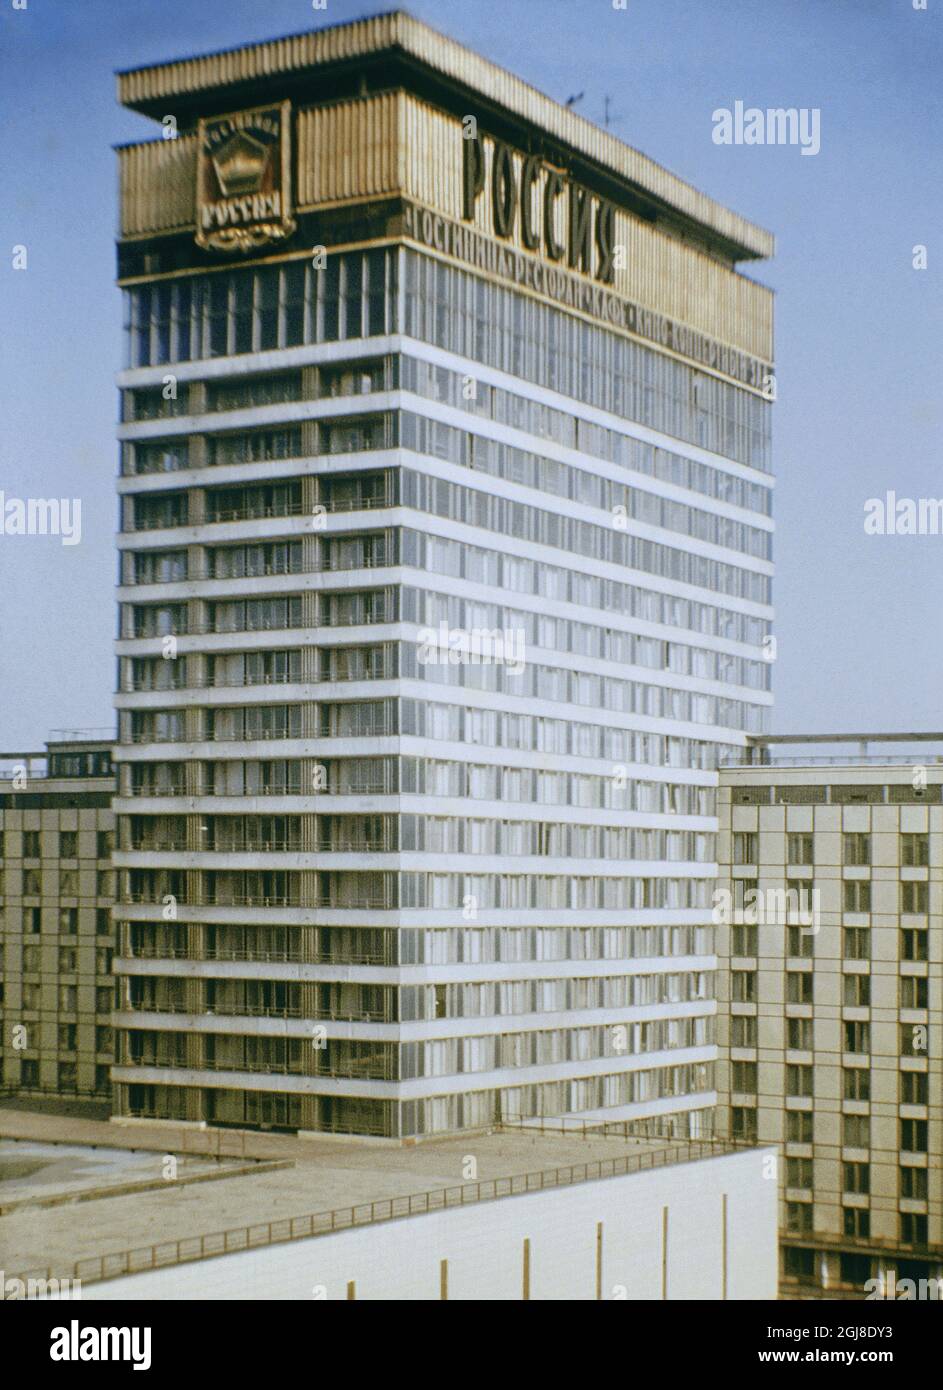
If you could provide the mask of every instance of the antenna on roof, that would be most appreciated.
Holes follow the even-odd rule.
[[[573,107],[581,101],[586,93],[580,92],[579,94],[575,94],[568,97],[565,103],[566,107]]]

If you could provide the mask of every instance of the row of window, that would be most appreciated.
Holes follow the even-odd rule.
[[[843,1114],[841,1118],[841,1145],[847,1149],[870,1149],[870,1116]],[[898,1147],[900,1152],[927,1154],[928,1121],[916,1119],[900,1119],[899,1123],[899,1140]],[[757,1113],[755,1107],[738,1105],[731,1108],[731,1130],[733,1137],[757,1142]]]
[[[810,1099],[814,1097],[814,1067],[810,1065],[789,1064],[785,1068],[785,1096],[791,1098]],[[899,1102],[905,1104],[927,1105],[928,1101],[928,1075],[924,1072],[900,1071]],[[871,1100],[871,1074],[868,1068],[843,1068],[843,1099],[866,1102]],[[735,1060],[730,1063],[730,1088],[732,1092],[746,1094],[758,1092],[758,1063],[750,1061]],[[810,1134],[812,1111],[797,1112],[808,1116]],[[809,1139],[795,1142],[813,1142]]]
[[[312,725],[320,738],[363,738],[396,735],[498,748],[605,760],[613,770],[610,775],[617,791],[629,780],[624,771],[631,765],[710,770],[714,760],[714,745],[704,741],[560,719],[403,698],[389,697],[377,700],[314,703]],[[388,764],[377,765],[385,771],[376,786],[386,785]],[[121,777],[127,778],[126,764]]]
[[[125,291],[126,365],[136,367],[264,351],[310,343],[376,336],[395,330],[626,418],[758,468],[769,470],[769,403],[746,391],[565,312],[415,252],[375,251],[330,255],[321,270],[303,261],[144,285]],[[398,304],[395,272],[401,255],[405,273],[404,294]]]
[[[205,576],[188,572],[186,550],[134,552],[134,571],[124,581],[142,583],[175,582],[190,578],[239,578],[265,575],[373,568],[399,564],[430,574],[440,574],[499,589],[508,595],[522,593],[590,609],[594,614],[609,613],[759,647],[768,633],[768,623],[764,619],[616,580],[601,579],[584,571],[550,565],[440,537],[427,536],[406,528],[395,528],[389,531],[323,538],[318,558],[304,567],[302,541],[262,542],[206,548],[207,572]],[[133,608],[141,618],[123,631],[124,636],[149,637],[188,632],[188,609],[185,603]],[[410,610],[404,606],[402,617],[409,621]],[[415,622],[424,621],[417,608]],[[392,618],[376,617],[373,621],[388,621]]]
[[[768,561],[772,559],[772,532],[724,516],[552,459],[403,410],[384,436],[394,445],[435,458],[553,496],[610,514],[611,522],[625,529],[629,520],[655,526]],[[322,444],[319,453],[332,452]],[[403,504],[414,505],[404,494]],[[353,447],[379,447],[367,444]]]
[[[44,858],[67,860],[79,858],[79,832],[66,830],[55,831],[25,830],[19,832],[8,830],[2,843],[2,849],[7,858],[39,859]],[[85,837],[81,843],[84,849],[83,858],[109,859],[114,846],[114,832],[110,830],[100,830],[96,832],[81,832]],[[18,832],[22,837],[21,843],[16,840]]]
[[[583,656],[627,666],[633,665],[763,690],[770,688],[770,663],[755,661],[706,648],[577,621],[411,588],[344,595],[316,593],[204,602],[202,621],[187,624],[191,632],[200,627],[209,632],[248,632],[300,627],[315,628],[401,621],[438,630],[441,623],[458,632],[473,630],[511,632],[526,652],[532,649]],[[181,670],[185,657],[170,663],[162,658],[150,658],[150,669],[155,672],[153,680],[167,682],[138,688],[182,688],[185,683]],[[125,635],[137,635],[132,625]]]
[[[736,805],[846,805],[873,805],[918,803],[922,802],[939,804],[943,798],[943,784],[907,776],[906,780],[894,783],[875,784],[843,783],[838,784],[804,783],[789,785],[731,786],[731,800]]]
[[[537,1083],[399,1102],[339,1095],[299,1095],[247,1089],[234,1090],[150,1084],[118,1085],[117,1093],[118,1114],[150,1118],[204,1120],[208,1123],[392,1137],[441,1134],[467,1129],[484,1129],[501,1117],[509,1118],[550,1116],[704,1092],[710,1089],[709,1069],[701,1063],[621,1073],[569,1081]]]
[[[872,883],[870,879],[845,879],[841,881],[841,910],[850,914],[867,914],[872,912]],[[900,913],[914,915],[926,915],[929,910],[929,883],[925,880],[900,880],[897,889]],[[732,882],[732,905],[734,911],[757,915],[759,910],[754,896],[757,892],[757,880],[752,878],[734,878]],[[792,879],[785,890],[768,890],[784,892],[791,911],[806,910],[804,904],[811,901],[810,894],[815,891],[813,879]],[[888,887],[891,880],[883,880],[877,885],[883,893]],[[884,912],[890,910],[885,903]]]
[[[138,1012],[175,1013],[317,1019],[326,1018],[387,1022],[444,1019],[488,1018],[514,1014],[555,1013],[606,1008],[616,1009],[712,1001],[712,978],[709,973],[687,972],[674,974],[598,976],[554,979],[483,981],[396,987],[355,982],[310,982],[305,984],[257,979],[200,979],[194,1000],[194,982],[163,976],[121,976],[119,1008]]]
[[[750,481],[603,426],[441,366],[405,355],[398,358],[400,388],[537,436],[548,438],[566,447],[711,498],[767,515],[771,514],[771,488]],[[515,456],[521,461],[515,466],[527,469],[522,451],[509,449],[508,458]]]
[[[21,1008],[34,1013],[50,1012],[48,998],[43,1002],[43,987],[41,983],[30,982],[21,986]],[[77,984],[57,981],[56,991],[57,1013],[77,1014],[79,992]],[[114,1006],[114,984],[97,986],[94,990],[95,1012],[98,1016],[110,1014]],[[96,972],[98,976],[110,974],[111,965],[109,960],[107,967],[98,968]]]
[[[601,327],[527,297],[516,291],[410,250],[404,253],[402,331],[407,335],[540,386],[762,470],[770,469],[770,404],[766,400]]]
[[[55,869],[30,867],[21,869],[0,867],[0,897],[6,896],[75,898],[80,896],[105,899],[114,897],[114,877],[112,871],[100,869],[94,872],[94,878],[83,870],[81,878],[79,869],[59,867]]]
[[[121,955],[146,958],[213,959],[391,965],[430,965],[504,963],[544,960],[636,960],[670,957],[711,955],[713,949],[711,928],[696,923],[608,927],[515,927],[383,928],[309,927],[212,923],[190,924],[161,921],[121,923]]]
[[[41,1083],[40,1060],[23,1057],[20,1063],[20,1079],[18,1089],[24,1092],[53,1089],[58,1094],[79,1094],[77,1063],[72,1062],[59,1062],[56,1067],[54,1086],[44,1088]],[[94,1067],[93,1093],[102,1096],[111,1095],[110,1064],[99,1064]]]
[[[907,1247],[925,1247],[928,1242],[928,1217],[924,1214],[908,1212],[898,1214],[898,1243]],[[870,1211],[860,1206],[844,1206],[843,1211],[842,1231],[848,1238],[869,1239],[871,1235]],[[791,1234],[812,1234],[814,1230],[812,1202],[786,1202],[786,1230]],[[902,1169],[901,1173],[912,1171],[918,1172],[923,1170]],[[789,1268],[797,1268],[794,1262]],[[785,1253],[805,1253],[789,1251]]]
[[[190,764],[191,780],[187,781],[187,764],[180,762],[136,762],[124,765],[121,778],[121,795],[160,797],[187,794],[197,796],[300,796],[315,792],[325,795],[423,795],[638,811],[647,813],[710,816],[713,812],[713,788],[695,785],[651,781],[613,774],[599,775],[408,757],[342,758],[303,766],[301,759],[261,760],[231,760]]]
[[[136,287],[124,292],[127,367],[139,367],[273,350],[306,344],[376,336],[394,331],[396,253],[384,250],[329,255],[322,270],[303,261],[205,276],[189,276]]]
[[[900,833],[899,840],[901,865],[907,867],[927,867],[929,863],[929,835],[925,833]],[[872,862],[872,843],[870,834],[857,832],[842,834],[842,863],[846,866],[870,866]],[[786,865],[811,866],[815,864],[813,833],[787,833],[786,840]],[[732,863],[736,865],[755,865],[759,863],[759,848],[760,838],[757,832],[734,832],[732,839]]]
[[[841,1023],[840,1039],[842,1052],[852,1054],[869,1055],[871,1051],[871,1026],[865,1020],[834,1020]],[[786,1017],[785,1044],[787,1050],[809,1052],[815,1051],[815,1021],[810,1017]],[[919,1059],[927,1056],[926,1025],[900,1024],[896,1050],[897,1055]],[[732,972],[732,1003],[756,1003],[756,985],[743,977],[746,972]],[[745,1028],[741,1031],[733,1029],[733,1037],[755,1036],[753,1030]],[[911,1006],[900,1004],[901,1008]]]
[[[399,505],[495,533],[560,550],[574,555],[678,581],[717,594],[726,594],[761,604],[770,603],[771,583],[769,576],[741,566],[703,556],[683,548],[633,535],[613,525],[611,518],[605,526],[407,469],[399,469]],[[305,510],[300,477],[270,482],[202,489],[203,515],[194,513],[192,496],[186,492],[138,493],[129,498],[122,530],[137,532],[267,518],[298,516]],[[739,528],[741,523],[720,522],[728,528]],[[392,504],[392,497],[383,497],[380,505]],[[682,505],[659,502],[659,508]],[[764,547],[769,534],[761,531]]]
[[[172,899],[180,904],[311,907],[350,909],[439,909],[461,911],[472,917],[479,911],[546,909],[602,910],[703,909],[709,904],[710,879],[503,874],[477,874],[376,871],[323,871],[305,874],[284,870],[201,870],[188,877],[184,871],[160,868],[134,868],[127,871],[121,901],[159,903]]]
[[[633,1056],[706,1045],[711,1021],[705,1017],[664,1019],[618,1026],[551,1029],[396,1044],[330,1037],[323,1048],[312,1048],[308,1038],[247,1037],[239,1035],[130,1029],[122,1033],[119,1064],[260,1072],[283,1075],[300,1074],[399,1080]],[[74,1034],[75,1025],[60,1025]],[[98,1032],[111,1038],[110,1028]]]
[[[78,968],[78,953],[75,947],[58,947],[56,970],[58,974],[75,974]],[[35,946],[24,946],[22,957],[22,968],[25,974],[40,973],[41,967],[40,948]],[[109,948],[97,948],[95,955],[96,974],[103,975],[110,973],[113,951]],[[24,982],[23,1008],[38,1008],[39,991],[40,986],[34,983],[29,985],[29,997],[32,1002],[27,1002],[27,986]]]
[[[308,818],[304,830],[301,816],[203,816],[191,823],[198,837],[195,847],[206,852],[300,851],[306,843],[319,852],[443,852],[615,859],[633,861],[707,862],[712,848],[711,837],[698,832],[633,829],[622,826],[579,825],[556,821],[505,820],[389,814],[385,815],[325,815]],[[188,840],[186,816],[134,816],[125,821],[127,843],[122,847],[148,851],[187,849]]]
[[[352,647],[322,647],[317,649],[318,668],[312,675],[312,682],[331,683],[397,679],[539,699],[547,702],[608,711],[612,714],[634,715],[727,728],[753,727],[766,709],[737,700],[669,686],[621,679],[521,659],[519,664],[498,659],[486,664],[425,661],[422,647],[405,641]],[[185,738],[186,709],[157,711],[126,710],[118,716],[121,742],[178,742]],[[261,728],[270,725],[275,732],[218,734],[212,731],[226,720],[226,710],[213,706],[200,709],[199,726],[206,730],[205,738],[296,737],[295,727],[301,728],[301,706],[267,707],[245,707]],[[283,600],[246,601],[269,612],[277,611]]]
[[[80,920],[80,912],[85,911],[88,919],[91,914],[87,910],[74,907],[62,907],[51,909],[34,906],[26,906],[21,909],[22,917],[22,930],[25,935],[37,935],[43,930],[68,935],[78,935]],[[109,907],[94,909],[95,935],[109,935],[112,930],[111,915]],[[6,924],[8,930],[13,928],[12,910],[11,917]]]

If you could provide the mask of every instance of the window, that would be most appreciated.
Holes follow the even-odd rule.
[[[846,866],[865,866],[871,864],[871,854],[870,835],[861,833],[846,833],[843,837],[843,861]]]
[[[926,1246],[928,1242],[928,1218],[926,1214],[906,1212],[900,1214],[900,1235],[901,1243],[905,1245]]]
[[[905,1009],[926,1009],[928,1005],[928,979],[924,976],[915,976],[905,975],[900,977],[900,1008]]]
[[[76,857],[77,853],[77,832],[73,831],[62,831],[60,834],[60,857],[66,859],[71,859]]]
[[[37,868],[25,868],[23,875],[23,892],[25,896],[41,896],[41,871]]]
[[[810,866],[814,864],[814,835],[805,833],[792,833],[787,836],[787,865]]]
[[[901,913],[926,915],[928,911],[929,884],[925,881],[914,880],[906,880],[901,882],[900,888],[901,894]]]
[[[851,1237],[868,1238],[870,1234],[870,1215],[867,1209],[855,1207],[844,1207],[843,1212],[843,1229],[845,1235]]]
[[[926,1055],[927,1049],[927,1028],[926,1024],[901,1023],[899,1033],[899,1052],[902,1057],[921,1057]]]
[[[73,1023],[58,1024],[58,1045],[60,1050],[69,1051],[74,1051],[76,1047],[76,1043],[77,1025]]]
[[[870,1005],[870,976],[863,974],[844,974],[843,979],[843,1002],[845,1006],[854,1007],[866,1007]]]
[[[60,973],[70,973],[75,971],[77,967],[77,953],[74,948],[60,947],[58,955],[58,968]]]
[[[809,1202],[786,1202],[786,1230],[791,1234],[811,1233],[813,1229],[813,1204]],[[787,1250],[787,1254],[793,1252]]]
[[[73,907],[59,909],[59,930],[61,934],[72,935],[77,934],[78,926],[78,909]]]
[[[906,867],[927,867],[929,862],[929,837],[925,834],[902,834],[900,838],[900,863]]]
[[[902,1104],[926,1105],[928,1101],[928,1078],[925,1072],[903,1071],[900,1074],[900,1100]]]
[[[904,1152],[925,1153],[927,1149],[927,1140],[928,1128],[926,1120],[902,1119],[900,1123],[900,1149]]]
[[[732,971],[731,975],[732,987],[732,1002],[754,1002],[756,997],[756,973],[749,971]]]
[[[741,957],[755,957],[758,953],[758,929],[756,925],[734,925],[731,930],[731,955]]]
[[[23,858],[40,858],[40,835],[38,830],[31,831],[24,831],[23,836]]]
[[[811,1159],[806,1157],[791,1157],[786,1157],[786,1172],[785,1185],[789,1188],[813,1188],[813,1164]]]
[[[860,1195],[868,1195],[870,1190],[870,1173],[868,1164],[859,1162],[847,1162],[842,1165],[843,1169],[843,1191],[849,1193]]]
[[[927,961],[927,929],[907,928],[900,931],[900,959],[906,961]]]
[[[844,1052],[849,1053],[858,1053],[867,1054],[870,1050],[870,1028],[868,1023],[860,1021],[845,1020],[843,1024],[843,1034]]]
[[[869,1116],[844,1114],[842,1118],[842,1143],[844,1147],[850,1148],[867,1149],[870,1144],[870,1121]]]
[[[101,830],[97,832],[96,840],[97,856],[98,859],[110,859],[112,853],[114,848],[114,832],[111,830]]]
[[[75,1092],[77,1088],[77,1072],[76,1063],[58,1063],[58,1087],[60,1091],[67,1092]]]
[[[757,1089],[757,1067],[755,1062],[734,1061],[731,1065],[731,1090],[740,1093],[755,1093]]]
[[[927,1200],[928,1194],[928,1177],[926,1168],[902,1167],[900,1171],[900,1180],[899,1189],[901,1198],[916,1200]]]
[[[96,935],[109,935],[112,929],[110,909],[96,909]]]
[[[813,956],[814,935],[808,929],[798,926],[787,926],[787,955],[791,957],[809,958]]]
[[[843,927],[843,954],[846,959],[855,960],[870,960],[871,952],[870,928],[864,927]]]
[[[843,1073],[843,1097],[849,1100],[868,1101],[870,1097],[870,1071],[865,1068],[844,1068]]]
[[[753,865],[757,863],[757,835],[752,832],[735,832],[733,836],[733,863],[737,865]]]
[[[783,1271],[785,1277],[808,1282],[815,1279],[816,1253],[813,1249],[798,1248],[789,1246],[783,1250]]]
[[[24,908],[24,930],[30,934],[39,934],[41,929],[41,908],[37,907]]]
[[[813,1047],[813,1020],[809,1018],[786,1018],[787,1032],[787,1048],[791,1050],[811,1051]]]
[[[731,1045],[735,1047],[755,1047],[757,1040],[757,1021],[755,1016],[734,1015],[731,1019]]]
[[[786,1138],[788,1142],[795,1143],[811,1144],[813,1140],[814,1117],[811,1111],[788,1110],[786,1114]]]
[[[788,1003],[799,1004],[811,1004],[813,1000],[813,975],[811,971],[806,972],[788,971],[786,978],[786,999]]]
[[[867,913],[871,911],[871,885],[869,880],[860,880],[846,879],[843,883],[843,907],[845,912],[852,913]]]
[[[813,1082],[814,1069],[811,1065],[788,1064],[785,1069],[786,1096],[794,1097],[810,1098],[814,1095]]]
[[[754,1107],[733,1107],[731,1111],[731,1129],[733,1137],[750,1141],[755,1141],[757,1134],[757,1113]]]

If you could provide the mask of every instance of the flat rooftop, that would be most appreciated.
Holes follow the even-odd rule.
[[[90,1163],[97,1167],[98,1191],[107,1187],[110,1173],[116,1187],[127,1179],[127,1160],[133,1159],[134,1179],[154,1178],[161,1185],[62,1205],[20,1207],[4,1217],[0,1229],[0,1266],[11,1276],[48,1270],[51,1277],[76,1277],[75,1264],[159,1244],[164,1251],[173,1243],[261,1224],[318,1214],[362,1207],[356,1224],[385,1219],[387,1200],[450,1191],[450,1203],[458,1188],[570,1168],[549,1185],[564,1185],[607,1173],[586,1173],[581,1165],[603,1163],[613,1172],[723,1155],[731,1146],[558,1133],[515,1129],[429,1141],[407,1148],[279,1135],[247,1135],[250,1149],[266,1159],[290,1160],[290,1166],[268,1166],[230,1176],[189,1183],[162,1180],[166,1154],[180,1151],[165,1145],[167,1136],[156,1131],[5,1110],[0,1110],[0,1166],[48,1159],[49,1139],[58,1132],[65,1143],[57,1177],[52,1163],[42,1192],[48,1196],[59,1184],[63,1192]],[[23,1176],[0,1185],[0,1204],[11,1199]],[[216,1139],[216,1132],[175,1131],[185,1141]],[[149,1151],[116,1155],[110,1144],[152,1146]],[[104,1154],[87,1144],[71,1142],[77,1131],[102,1143]],[[241,1133],[223,1133],[238,1150]],[[78,1277],[97,1277],[89,1267],[78,1271]],[[470,1183],[469,1157],[478,1168]],[[382,1204],[374,1217],[369,1205]]]

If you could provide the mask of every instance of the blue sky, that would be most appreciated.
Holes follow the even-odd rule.
[[[943,497],[941,370],[943,165],[940,142],[943,0],[916,11],[911,0],[634,0],[618,12],[609,0],[480,0],[467,4],[413,0],[408,9],[560,100],[582,90],[581,114],[600,122],[608,94],[618,136],[778,236],[778,257],[751,272],[775,289],[778,402],[775,418],[778,658],[774,672],[777,732],[942,728],[943,660],[939,640],[943,537],[865,535],[864,500],[894,490],[900,497]],[[0,536],[0,749],[38,747],[51,727],[110,724],[114,677],[115,371],[121,366],[120,297],[113,284],[116,184],[113,144],[155,136],[158,127],[114,104],[114,70],[335,23],[392,8],[362,0],[330,0],[322,12],[299,0],[33,0],[22,11],[0,0],[0,83],[6,168],[0,218],[0,488],[9,496],[82,497],[83,543],[65,548],[57,538]],[[821,108],[821,152],[804,158],[796,147],[718,146],[711,141],[713,110],[745,104]],[[28,247],[28,270],[10,269],[14,245]],[[912,269],[912,247],[928,247],[928,269]]]

